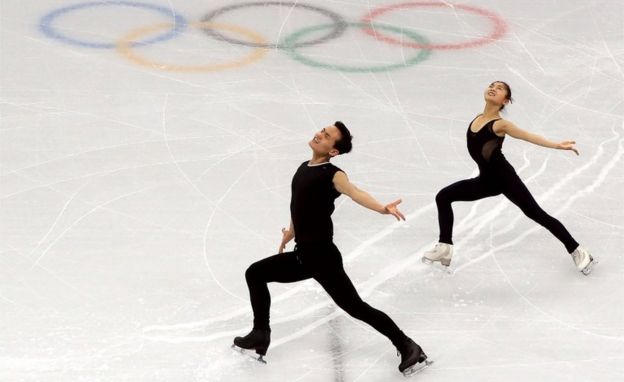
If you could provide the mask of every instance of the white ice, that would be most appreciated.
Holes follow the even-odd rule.
[[[343,254],[346,270],[364,299],[393,318],[436,362],[413,381],[624,381],[624,158],[624,3],[618,0],[539,0],[517,1],[467,0],[460,2],[501,15],[508,30],[499,40],[461,49],[433,50],[420,63],[385,72],[341,72],[297,62],[280,49],[260,50],[215,40],[192,25],[176,38],[128,50],[161,66],[144,66],[114,50],[76,46],[41,33],[38,23],[49,12],[82,2],[2,0],[0,12],[0,381],[402,381],[395,350],[388,340],[363,323],[343,314],[314,281],[271,285],[273,341],[264,366],[229,349],[233,336],[248,333],[252,319],[244,273],[249,264],[275,253],[289,217],[290,180],[297,166],[312,156],[307,143],[317,130],[341,119],[355,135],[353,152],[333,159],[357,185],[385,203],[402,197],[406,223],[366,210],[344,196],[337,200],[335,241]],[[483,90],[494,79],[510,82],[515,101],[504,115],[521,128],[557,140],[575,139],[581,154],[547,149],[507,137],[503,151],[544,209],[560,220],[600,262],[589,277],[578,272],[561,244],[503,197],[455,205],[455,254],[450,275],[420,263],[421,254],[436,242],[438,231],[434,196],[444,185],[476,174],[465,146],[466,125],[483,107]],[[169,17],[146,8],[113,3],[79,9],[57,16],[53,25],[60,34],[87,41],[114,43],[133,32],[152,37],[167,29],[154,30]],[[379,21],[425,37],[432,43],[463,43],[486,36],[493,27],[488,19],[450,3],[444,7],[418,6],[382,15]],[[297,52],[332,65],[400,65],[421,51],[377,41],[352,25],[341,37]],[[218,22],[250,30],[272,43],[298,29],[328,22],[326,17],[300,7],[245,8],[218,16]],[[337,12],[351,22],[392,1],[316,0],[307,2]],[[144,0],[196,21],[229,1]],[[256,61],[212,71],[165,71],[175,64],[182,69],[234,62],[246,56]],[[238,39],[251,38],[239,30],[222,33]],[[326,28],[304,38],[322,37]],[[382,30],[405,40],[408,35]]]

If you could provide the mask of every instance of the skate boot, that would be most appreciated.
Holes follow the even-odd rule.
[[[451,259],[453,252],[453,245],[445,243],[437,243],[433,249],[426,251],[422,258],[422,261],[427,264],[431,264],[439,261],[442,265],[447,267],[450,265]]]
[[[262,357],[266,355],[270,342],[270,329],[258,329],[254,328],[250,333],[243,337],[235,337],[233,343],[232,347],[237,347],[242,349],[251,350],[255,350],[258,356],[257,360],[261,362],[266,363]]]
[[[578,270],[584,274],[584,275],[588,275],[592,270],[593,266],[596,262],[588,251],[581,246],[578,246],[571,254],[573,260]]]
[[[397,352],[401,357],[401,362],[398,367],[399,371],[405,376],[409,376],[419,372],[433,363],[433,361],[427,361],[427,356],[423,351],[421,347],[408,337],[407,336],[397,348]]]

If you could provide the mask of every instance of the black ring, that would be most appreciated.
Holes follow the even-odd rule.
[[[211,20],[222,14],[236,9],[261,6],[289,6],[295,8],[301,8],[313,11],[321,14],[330,18],[335,26],[330,30],[328,34],[314,40],[297,43],[294,48],[309,46],[318,44],[339,37],[347,29],[347,23],[340,15],[327,9],[303,3],[295,2],[269,1],[261,1],[257,2],[249,2],[231,5],[216,9],[203,17],[201,21],[208,22],[214,22]],[[268,48],[274,49],[276,48],[281,49],[285,46],[280,43],[269,43],[263,44],[234,39],[226,36],[213,29],[207,28],[202,28],[207,34],[214,38],[231,43],[253,47]]]

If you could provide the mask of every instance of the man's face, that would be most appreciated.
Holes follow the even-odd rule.
[[[341,138],[341,134],[338,128],[332,125],[327,127],[326,127],[316,133],[313,138],[309,143],[310,146],[314,152],[321,155],[325,155],[334,156],[339,154],[338,150],[334,149],[335,142]]]

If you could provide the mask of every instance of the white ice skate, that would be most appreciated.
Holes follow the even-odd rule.
[[[597,263],[591,255],[586,249],[579,245],[571,254],[573,260],[578,270],[584,274],[584,275],[588,275],[592,270],[593,266]]]
[[[440,262],[443,266],[448,267],[450,264],[453,252],[453,245],[445,243],[437,243],[434,248],[430,250],[425,252],[422,258],[422,262],[427,264],[431,264],[435,262]]]

